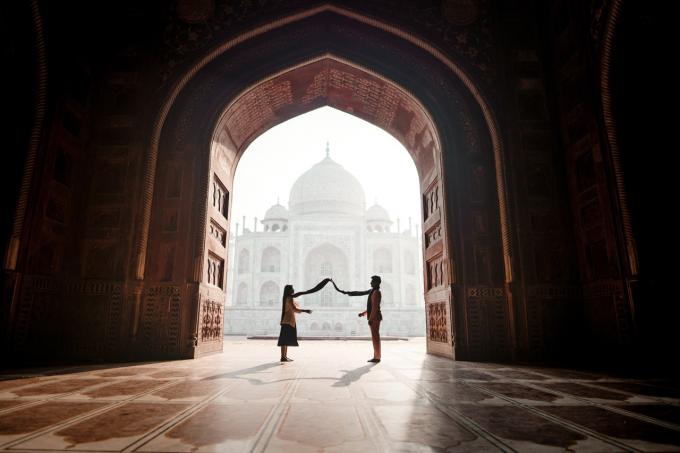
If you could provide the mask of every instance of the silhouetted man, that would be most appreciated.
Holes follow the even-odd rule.
[[[371,277],[371,289],[364,291],[344,291],[339,289],[331,279],[336,290],[346,295],[353,296],[359,296],[368,295],[366,311],[359,313],[358,317],[367,316],[371,332],[374,353],[374,357],[367,362],[378,363],[381,359],[381,347],[379,330],[382,319],[382,315],[380,310],[381,298],[380,286],[381,280],[380,276],[375,275]]]

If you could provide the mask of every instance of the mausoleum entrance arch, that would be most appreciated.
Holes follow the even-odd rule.
[[[177,337],[191,340],[177,345],[181,356],[195,356],[222,349],[221,335],[202,333],[215,331],[215,325],[223,325],[230,204],[234,171],[244,150],[258,136],[278,123],[323,106],[331,106],[377,125],[398,139],[411,154],[418,171],[422,201],[424,283],[428,352],[467,359],[507,358],[513,353],[513,312],[507,288],[512,279],[510,239],[501,144],[491,111],[477,87],[459,66],[425,43],[393,27],[332,6],[323,6],[265,25],[224,44],[188,69],[171,91],[159,113],[145,169],[147,192],[139,218],[136,260],[137,277],[148,287],[176,287],[182,302],[177,321]],[[154,311],[146,297],[141,299],[141,312]]]

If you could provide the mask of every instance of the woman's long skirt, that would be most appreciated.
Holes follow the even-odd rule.
[[[281,324],[281,328],[279,337],[278,342],[278,346],[298,346],[297,336],[297,332],[296,328],[288,324]]]

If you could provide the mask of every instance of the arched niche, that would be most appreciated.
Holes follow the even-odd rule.
[[[510,357],[513,351],[514,313],[507,286],[512,283],[512,248],[501,142],[491,108],[475,83],[459,65],[421,40],[402,33],[399,29],[329,5],[298,16],[290,17],[242,36],[237,42],[227,42],[196,63],[172,88],[157,120],[157,134],[152,140],[144,176],[149,182],[139,217],[135,263],[138,277],[153,284],[159,244],[153,232],[160,228],[165,210],[164,202],[153,202],[165,189],[164,168],[169,165],[185,169],[182,200],[189,200],[173,239],[182,244],[184,259],[174,273],[195,287],[197,296],[189,305],[225,296],[205,285],[207,256],[226,257],[228,250],[206,239],[207,226],[215,223],[227,230],[230,206],[213,206],[206,201],[214,181],[221,182],[225,201],[239,194],[231,194],[234,172],[241,154],[256,137],[277,124],[321,106],[331,106],[379,126],[399,140],[410,153],[418,170],[422,203],[424,283],[426,319],[438,327],[428,332],[427,351],[452,357],[483,359],[490,350],[494,357]],[[196,356],[218,346],[187,343],[186,355]],[[190,339],[198,327],[188,315],[180,327]],[[488,263],[489,273],[479,276],[477,262]],[[483,235],[476,234],[472,226],[481,223],[487,226]],[[165,234],[164,241],[172,240],[172,235]]]

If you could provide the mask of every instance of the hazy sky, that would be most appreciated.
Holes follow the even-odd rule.
[[[420,202],[417,172],[412,159],[404,147],[393,137],[379,128],[358,118],[329,107],[323,107],[280,124],[261,135],[250,145],[241,159],[236,170],[233,193],[232,222],[242,224],[242,216],[247,216],[246,227],[253,230],[253,217],[258,217],[258,231],[262,231],[261,219],[268,208],[275,204],[278,196],[282,205],[288,207],[289,190],[299,176],[325,157],[326,142],[330,142],[330,156],[358,179],[364,189],[367,209],[377,200],[390,214],[394,223],[393,232],[396,228],[396,218],[401,216],[401,229],[407,229],[408,217],[412,217],[414,225],[420,223]]]

